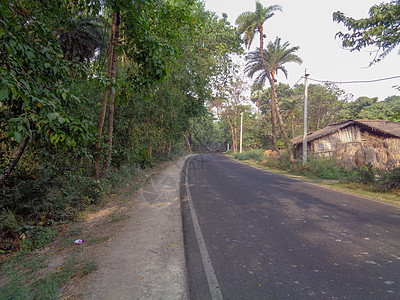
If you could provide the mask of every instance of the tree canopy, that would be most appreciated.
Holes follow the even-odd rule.
[[[355,19],[349,16],[345,16],[343,12],[338,11],[333,14],[333,20],[338,23],[343,23],[347,28],[349,32],[345,33],[339,32],[335,35],[342,40],[343,47],[348,48],[353,51],[361,49],[370,46],[376,46],[378,50],[373,62],[376,62],[383,58],[400,44],[400,1],[396,0],[388,3],[383,3],[372,6],[369,11],[369,17],[367,18]]]

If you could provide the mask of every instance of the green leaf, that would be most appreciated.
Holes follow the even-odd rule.
[[[0,90],[0,101],[2,101],[7,98],[8,98],[8,89],[6,88],[4,88]]]
[[[8,45],[10,48],[14,48],[16,44],[16,42],[12,39],[11,39],[8,44]]]
[[[14,136],[15,140],[19,143],[22,141],[22,134],[18,132],[14,132]]]
[[[34,53],[32,51],[28,51],[27,50],[26,55],[29,59],[33,59],[34,57]]]

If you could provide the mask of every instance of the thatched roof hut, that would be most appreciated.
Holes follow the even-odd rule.
[[[348,120],[337,123],[331,124],[324,128],[313,133],[309,133],[307,137],[307,146],[308,152],[320,156],[336,156],[339,165],[358,166],[370,164],[375,168],[384,169],[389,169],[400,166],[400,122],[392,122],[380,120]],[[302,135],[292,139],[295,149],[295,154],[297,158],[302,156]]]

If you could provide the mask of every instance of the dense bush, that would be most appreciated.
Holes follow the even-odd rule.
[[[398,192],[396,193],[400,193],[400,168],[398,168],[384,174],[376,183],[377,188],[381,191],[388,191],[393,190]]]
[[[264,150],[260,149],[256,149],[254,150],[247,151],[240,153],[235,153],[234,156],[236,159],[241,160],[254,160],[260,162],[262,162],[264,159]]]
[[[287,152],[282,152],[280,161],[270,156],[263,161],[263,165],[272,168],[282,169],[302,176],[326,179],[337,180],[347,183],[355,183],[369,186],[372,190],[384,192],[394,191],[395,192],[400,193],[400,168],[398,168],[388,172],[384,172],[376,170],[370,165],[359,167],[348,168],[337,166],[336,159],[333,157],[318,157],[313,155],[309,155],[307,164],[303,165],[299,160],[293,166],[290,162]]]
[[[325,179],[336,180],[340,180],[342,181],[347,179],[352,178],[357,176],[357,172],[358,171],[343,167],[338,167],[336,161],[335,157],[319,157],[312,155],[308,156],[307,164],[303,165],[301,162],[293,166],[292,165],[290,170],[298,174],[311,177],[316,177]]]

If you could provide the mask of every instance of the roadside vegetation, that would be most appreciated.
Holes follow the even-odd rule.
[[[271,171],[301,179],[341,190],[358,195],[382,201],[400,206],[400,167],[390,171],[383,171],[374,169],[370,166],[356,167],[350,168],[337,166],[337,160],[333,157],[319,157],[311,155],[308,158],[307,164],[303,165],[299,160],[293,165],[290,161],[288,154],[283,152],[280,160],[273,156],[266,157],[263,150],[258,149],[239,153],[226,153],[230,156],[240,161]]]

